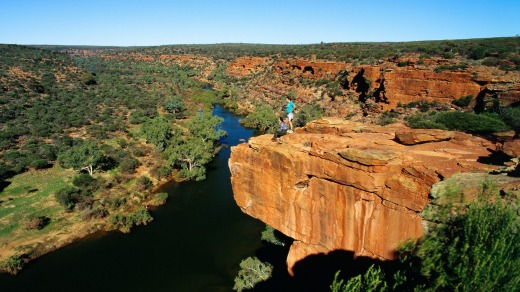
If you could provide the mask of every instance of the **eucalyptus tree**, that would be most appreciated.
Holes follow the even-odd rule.
[[[95,169],[101,169],[105,166],[107,162],[107,158],[101,150],[97,143],[92,140],[84,140],[81,144],[73,146],[69,149],[58,156],[58,161],[61,166],[67,168],[72,168],[77,171],[86,170],[91,176]]]

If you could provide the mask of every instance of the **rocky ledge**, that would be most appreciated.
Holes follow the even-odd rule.
[[[264,222],[295,240],[291,247],[287,261],[290,273],[294,264],[310,255],[330,252],[338,249],[352,251],[357,255],[381,259],[392,259],[397,246],[407,239],[420,237],[424,233],[421,212],[431,200],[430,191],[433,185],[458,173],[481,173],[490,171],[489,158],[495,148],[495,144],[481,138],[459,132],[411,129],[402,124],[394,124],[386,126],[368,125],[335,118],[322,118],[283,137],[283,143],[272,142],[270,134],[251,138],[248,142],[232,147],[229,163],[234,197],[243,212]]]

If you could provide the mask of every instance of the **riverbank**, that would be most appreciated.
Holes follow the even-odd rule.
[[[233,281],[238,272],[240,261],[254,254],[264,247],[259,234],[265,229],[265,224],[241,212],[234,199],[230,183],[230,172],[227,165],[230,153],[230,147],[223,147],[208,165],[206,180],[199,182],[187,181],[180,183],[169,181],[161,185],[158,191],[169,193],[169,199],[163,206],[148,208],[154,220],[151,224],[134,228],[130,233],[112,232],[99,232],[40,257],[29,264],[17,275],[0,274],[0,285],[3,291],[71,291],[113,290],[118,291],[230,291],[233,286]],[[239,124],[239,117],[217,105],[213,113],[224,118],[222,127],[229,135],[220,139],[223,145],[233,146],[247,140],[253,134],[253,130],[246,129]]]
[[[4,189],[0,195],[0,259],[2,271],[16,274],[28,262],[48,253],[97,233],[110,232],[118,229],[116,225],[111,224],[109,215],[100,218],[92,217],[86,218],[85,213],[78,211],[66,212],[55,199],[55,194],[57,190],[66,186],[76,174],[76,172],[56,166],[49,169],[29,171],[14,177],[9,181],[9,185]],[[38,228],[28,226],[29,219],[37,217],[46,218],[47,224]],[[148,200],[140,202],[144,207],[160,205],[153,195]],[[150,194],[155,194],[167,180],[156,181],[157,186],[150,190]],[[124,214],[127,209],[110,215]]]

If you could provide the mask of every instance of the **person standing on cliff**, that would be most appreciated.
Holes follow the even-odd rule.
[[[289,128],[287,131],[287,133],[293,133],[293,125],[292,121],[294,117],[294,114],[295,104],[292,99],[288,96],[286,96],[287,105],[286,108],[287,117],[289,124]]]

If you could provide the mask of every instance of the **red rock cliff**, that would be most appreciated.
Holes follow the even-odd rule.
[[[381,60],[371,65],[356,65],[351,63],[296,59],[283,59],[275,60],[267,58],[238,58],[229,64],[228,73],[235,76],[249,76],[253,79],[249,85],[248,98],[257,98],[263,100],[282,95],[293,89],[298,96],[300,104],[316,102],[320,103],[323,108],[327,108],[327,98],[323,98],[323,89],[309,81],[346,79],[350,86],[342,89],[342,94],[356,100],[360,93],[358,86],[354,81],[356,75],[363,71],[362,77],[367,79],[367,95],[373,94],[376,90],[380,90],[386,99],[387,103],[379,103],[383,110],[388,110],[394,108],[399,104],[407,104],[414,101],[425,101],[449,104],[454,100],[471,94],[476,101],[477,97],[494,96],[498,97],[502,105],[509,105],[520,101],[520,73],[500,71],[496,68],[470,65],[461,69],[451,69],[439,70],[439,68],[461,65],[459,61],[435,58],[419,60],[418,56],[410,55],[405,58],[390,60]],[[337,103],[329,105],[341,113],[330,115],[343,116],[348,112],[344,107],[343,97],[339,97]],[[253,74],[273,71],[264,79],[258,79]],[[342,71],[348,75],[339,76]],[[409,64],[405,66],[399,65],[403,63]]]
[[[339,249],[353,251],[357,254],[382,259],[391,259],[396,247],[408,238],[419,238],[423,233],[419,212],[429,203],[429,194],[432,184],[459,172],[485,171],[489,166],[476,161],[478,157],[489,156],[489,142],[466,134],[436,130],[413,130],[402,125],[370,126],[334,118],[327,118],[310,123],[304,128],[285,136],[283,145],[271,141],[270,134],[252,138],[249,142],[233,147],[229,163],[232,184],[235,200],[244,212],[262,221],[294,239],[287,261],[290,271],[296,262],[311,254],[324,253]]]

